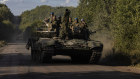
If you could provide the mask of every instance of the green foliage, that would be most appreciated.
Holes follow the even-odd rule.
[[[44,5],[40,6],[38,6],[34,9],[30,11],[26,11],[22,13],[21,18],[20,29],[24,30],[28,27],[31,26],[34,21],[38,21],[38,20],[42,21],[45,17],[49,18],[50,17],[50,13],[53,12],[54,12],[56,16],[63,16],[64,12],[66,8],[70,9],[72,11],[71,14],[72,15],[76,14],[74,13],[75,11],[74,12],[75,8],[73,7],[52,7]]]
[[[49,17],[50,13],[51,12],[55,12],[56,16],[60,15],[62,16],[66,8],[69,8],[71,11],[71,15],[74,19],[74,17],[78,17],[80,19],[84,18],[88,25],[90,30],[93,31],[94,31],[98,30],[96,34],[91,35],[91,39],[95,39],[100,35],[105,37],[109,39],[114,41],[114,46],[117,52],[122,52],[120,53],[114,54],[113,58],[118,59],[115,57],[123,57],[127,60],[128,59],[130,59],[130,62],[133,63],[133,60],[139,61],[140,56],[138,51],[140,51],[140,40],[139,42],[140,36],[140,1],[138,0],[80,0],[80,2],[77,8],[69,7],[53,7],[42,5],[44,6],[39,6],[34,9],[30,11],[25,11],[21,16],[21,21],[20,28],[24,30],[27,29],[29,30],[29,26],[31,28],[40,24],[38,24],[39,22],[37,21],[42,21],[45,17]]]
[[[84,18],[87,22],[91,30],[101,29],[101,31],[93,35],[95,36],[91,36],[91,39],[95,39],[97,35],[102,34],[100,35],[105,36],[107,35],[113,39],[115,48],[117,52],[121,52],[122,53],[113,54],[113,58],[117,59],[117,56],[120,60],[121,58],[130,59],[130,63],[132,64],[135,59],[138,63],[140,56],[140,52],[137,51],[140,51],[140,40],[139,42],[140,36],[140,1],[138,0],[80,0],[79,6],[77,8],[78,13],[77,14],[80,18]]]
[[[3,41],[0,41],[0,47],[2,47],[8,44],[6,43],[8,42]]]
[[[30,26],[25,29],[24,34],[24,40],[28,40],[29,36],[30,38],[32,34],[34,34],[35,30],[36,32],[37,27],[41,27],[44,23],[43,22],[38,20],[39,21],[34,21]]]
[[[78,15],[79,19],[84,18],[88,25],[90,30],[93,31],[97,31],[96,34],[91,35],[90,38],[96,40],[95,38],[99,38],[103,36],[105,36],[102,38],[108,38],[112,37],[111,28],[112,23],[111,20],[111,12],[114,1],[115,0],[80,0],[79,6],[77,8],[77,17]]]
[[[9,39],[13,36],[12,35],[14,32],[13,24],[8,20],[5,20],[1,22],[0,25],[0,40],[8,40],[6,41],[11,40]]]
[[[140,5],[139,7],[140,2],[136,0],[131,1],[129,0],[117,0],[115,6],[116,11],[113,14],[112,12],[113,16],[112,20],[114,24],[114,31],[115,45],[117,49],[123,52],[127,52],[130,53],[135,50],[139,50],[140,48],[139,43],[140,45],[140,42],[137,40],[140,39],[139,35],[140,33],[139,34],[140,30],[140,17],[139,19],[140,15]]]
[[[14,26],[12,22],[14,16],[13,15],[8,7],[4,4],[0,4],[0,40],[9,40],[11,37],[14,31]]]
[[[110,8],[108,6],[112,7],[111,6],[111,0],[80,0],[80,3],[78,7],[77,8],[78,14],[77,14],[80,18],[84,18],[88,24],[90,24],[91,27],[98,28],[105,28],[109,27],[108,21],[109,23],[110,19],[110,15],[109,17],[110,13]]]
[[[2,4],[0,4],[0,22],[3,20],[8,20],[12,21],[13,15],[10,10],[6,5]]]

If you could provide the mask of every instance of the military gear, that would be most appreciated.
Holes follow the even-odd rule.
[[[73,25],[73,33],[80,33],[81,31],[81,29],[79,23],[74,22]]]
[[[81,21],[84,21],[84,19],[81,19]]]
[[[78,20],[78,18],[75,18],[75,20]]]
[[[67,37],[68,39],[68,32],[69,28],[68,30],[69,17],[71,12],[69,11],[71,10],[66,9],[66,10],[64,14],[63,21],[61,27],[60,33],[60,37],[64,39]]]
[[[81,34],[84,34],[83,38],[84,36],[84,39],[88,40],[89,38],[89,32],[88,27],[84,20],[82,22],[81,20],[80,26],[81,30]]]
[[[51,15],[54,15],[54,12],[51,12]]]
[[[59,35],[62,22],[61,21],[61,16],[59,16],[57,22],[57,29],[56,27],[57,37],[59,36]]]

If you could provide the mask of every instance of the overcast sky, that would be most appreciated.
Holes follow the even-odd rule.
[[[11,10],[14,15],[20,15],[23,11],[28,10],[30,10],[36,7],[37,6],[43,5],[58,6],[72,6],[76,7],[78,5],[78,1],[80,0],[0,0],[0,3],[3,3],[7,5]]]

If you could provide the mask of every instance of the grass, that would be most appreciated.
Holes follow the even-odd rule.
[[[140,68],[140,53],[138,51],[134,51],[136,52],[128,53],[119,52],[111,53],[107,54],[103,60],[106,60],[104,64],[109,65],[115,65],[119,66],[117,65],[122,66],[139,66]]]
[[[0,47],[2,47],[8,44],[4,41],[0,41]]]

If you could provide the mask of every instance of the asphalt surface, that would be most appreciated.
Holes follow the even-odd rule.
[[[123,66],[108,66],[98,65],[80,64],[72,64],[71,61],[70,57],[64,56],[59,56],[53,57],[53,63],[51,64],[44,64],[38,63],[31,61],[30,56],[30,51],[25,49],[25,43],[9,43],[9,45],[2,48],[0,48],[0,79],[140,79],[140,69],[138,68]]]

